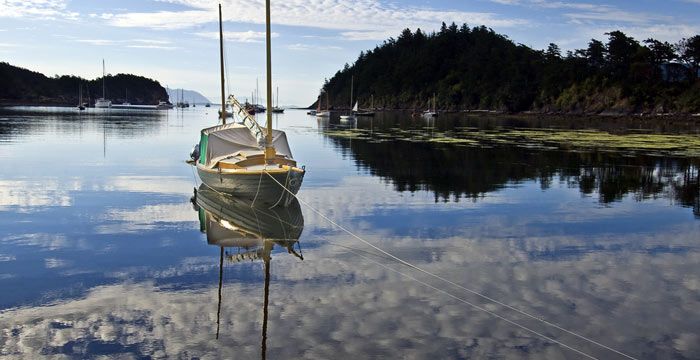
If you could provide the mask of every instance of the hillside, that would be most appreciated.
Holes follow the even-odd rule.
[[[347,65],[324,83],[321,92],[328,92],[332,108],[348,108],[351,77],[354,76],[355,93],[362,107],[370,107],[370,97],[374,95],[374,106],[395,109],[425,109],[431,97],[436,94],[438,108],[454,110],[479,109],[510,111],[528,111],[585,113],[700,112],[700,82],[697,77],[700,60],[700,36],[682,40],[675,44],[648,39],[641,43],[619,31],[609,33],[607,43],[592,39],[587,48],[562,54],[557,44],[551,44],[547,50],[537,50],[518,44],[486,27],[448,26],[444,24],[439,32],[427,34],[419,29],[414,32],[407,28],[396,39],[391,38],[372,50],[361,52],[354,64]]]
[[[190,104],[194,101],[195,104],[201,104],[212,103],[210,100],[200,93],[196,91],[192,90],[182,89],[175,89],[167,88],[166,90],[170,98],[170,100],[173,104],[177,103],[180,96],[184,97],[184,101],[190,103]],[[181,96],[181,90],[183,91]]]
[[[79,95],[79,87],[82,83],[84,101],[93,104],[95,99],[102,96],[102,78],[90,80],[68,75],[48,77],[40,73],[11,65],[5,62],[0,62],[0,93],[0,104],[57,105],[77,105]],[[127,100],[133,104],[156,104],[160,101],[169,99],[166,91],[157,81],[140,76],[127,74],[118,74],[116,75],[106,75],[105,80],[106,85],[105,89],[106,97],[114,103],[121,103]]]

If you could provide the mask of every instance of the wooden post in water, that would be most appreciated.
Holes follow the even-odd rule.
[[[221,77],[220,81],[221,85],[221,103],[222,101],[221,115],[222,123],[226,125],[226,104],[224,82],[224,62],[223,39],[222,16],[221,4],[219,4],[219,18],[220,52],[220,75]]]

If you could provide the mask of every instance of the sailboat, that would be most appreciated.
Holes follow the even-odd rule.
[[[341,121],[349,121],[356,120],[356,116],[355,115],[358,110],[358,104],[357,101],[351,111],[350,115],[341,115],[340,117]],[[354,75],[351,79],[350,103],[350,106],[352,106],[354,96],[353,91],[354,93]]]
[[[220,55],[222,108],[220,119],[223,124],[200,130],[200,141],[191,154],[192,164],[196,166],[200,179],[211,189],[256,203],[259,202],[274,206],[281,205],[288,206],[301,186],[306,168],[297,166],[288,143],[286,135],[283,131],[272,129],[272,115],[268,111],[266,128],[261,127],[246,111],[243,106],[232,94],[227,101],[225,97],[223,47],[223,31],[221,5],[219,6]],[[270,0],[266,1],[267,108],[272,108],[272,86],[270,18]],[[226,124],[227,115],[226,106],[227,102],[243,121]]]
[[[123,103],[121,104],[125,106],[129,106],[132,104],[128,102],[128,89],[125,89],[125,98]]]
[[[358,118],[356,117],[358,110],[358,103],[357,101],[351,111],[351,114],[349,115],[344,115],[340,116],[341,121],[342,120],[349,121],[355,120]]]
[[[358,111],[356,114],[357,116],[368,117],[373,117],[375,116],[373,98],[373,94],[371,97],[371,105],[369,110]]]
[[[103,68],[103,91],[102,98],[97,99],[95,103],[95,108],[110,108],[112,104],[110,100],[106,99],[105,88],[105,63],[103,58],[102,62]]]
[[[318,104],[318,108],[315,115],[318,117],[330,117],[329,104],[329,96],[327,91],[326,94],[326,109],[322,111],[321,108],[321,103],[319,98]]]
[[[85,109],[85,107],[83,103],[82,94],[82,84],[79,84],[79,99],[78,104],[76,108],[80,111],[86,110]]]
[[[317,109],[308,110],[307,115],[310,115],[315,116],[320,109],[320,95],[317,100]]]
[[[284,111],[284,109],[280,108],[279,105],[279,87],[277,87],[276,90],[276,105],[272,108],[272,112],[275,113],[283,113]]]
[[[423,115],[425,117],[437,117],[438,115],[438,113],[436,109],[436,105],[435,94],[433,94],[432,101],[432,107],[431,109],[429,105],[429,109],[424,112]]]

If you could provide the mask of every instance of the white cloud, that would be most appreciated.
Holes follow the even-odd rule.
[[[66,10],[68,2],[67,0],[4,0],[0,2],[0,17],[21,18],[57,19],[57,18],[74,20],[79,17],[79,13]]]
[[[374,34],[375,39],[384,39],[387,33],[395,34],[407,27],[435,28],[441,21],[461,23],[465,22],[475,25],[485,25],[493,27],[511,27],[528,24],[526,20],[520,19],[504,18],[492,13],[470,12],[388,4],[378,0],[362,0],[358,1],[342,0],[292,0],[287,2],[274,4],[272,11],[272,22],[277,25],[299,26],[335,30],[344,30],[352,32],[363,32],[365,39]],[[179,11],[162,11],[118,14],[108,22],[115,26],[126,27],[143,27],[157,29],[178,29],[191,27],[217,21],[218,15],[215,4],[197,0],[174,0],[169,2],[186,6],[190,9]],[[264,24],[264,2],[260,0],[249,1],[245,0],[231,0],[224,3],[224,20],[232,22],[254,24]]]
[[[79,190],[81,186],[79,182],[74,182],[71,184],[60,183],[56,180],[46,179],[43,181],[13,180],[0,180],[0,211],[6,210],[10,207],[14,208],[19,212],[26,212],[35,211],[45,207],[50,207],[54,206],[63,207],[71,206],[72,202],[72,198],[70,194],[70,190]]]
[[[259,43],[264,41],[266,36],[265,32],[257,32],[250,30],[241,32],[228,31],[224,32],[224,40],[229,41],[247,43]],[[206,38],[219,40],[219,32],[196,32],[195,35]],[[279,34],[273,32],[270,36],[274,38],[279,37]]]
[[[191,179],[173,176],[117,176],[110,179],[105,186],[103,190],[112,191],[120,191],[164,194],[185,195],[192,195],[193,184]]]
[[[340,50],[343,48],[336,46],[321,46],[305,44],[297,43],[295,44],[291,44],[286,46],[288,49],[296,51],[321,51],[336,50]]]
[[[78,39],[74,41],[85,43],[96,46],[123,46],[127,48],[155,49],[166,50],[173,50],[180,48],[175,46],[170,46],[167,44],[171,44],[171,41],[159,40],[144,39],[122,40],[98,39]]]

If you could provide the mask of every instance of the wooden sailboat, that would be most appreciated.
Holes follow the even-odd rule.
[[[231,94],[227,102],[242,119],[240,123],[226,123],[227,115],[224,87],[223,34],[221,19],[221,6],[219,6],[219,15],[222,107],[221,112],[221,120],[223,124],[201,130],[199,151],[193,151],[192,158],[202,182],[214,190],[254,202],[259,202],[274,206],[280,204],[286,206],[291,202],[301,186],[305,172],[304,167],[298,167],[293,157],[284,131],[272,130],[272,114],[268,111],[266,128],[262,128],[245,110],[243,106]],[[270,15],[270,0],[266,0],[267,96],[267,107],[271,108],[272,97]]]
[[[318,106],[318,111],[317,109],[316,116],[319,117],[330,117],[329,104],[329,96],[327,92],[326,93],[326,109],[322,111],[320,108],[320,101],[319,99]]]

